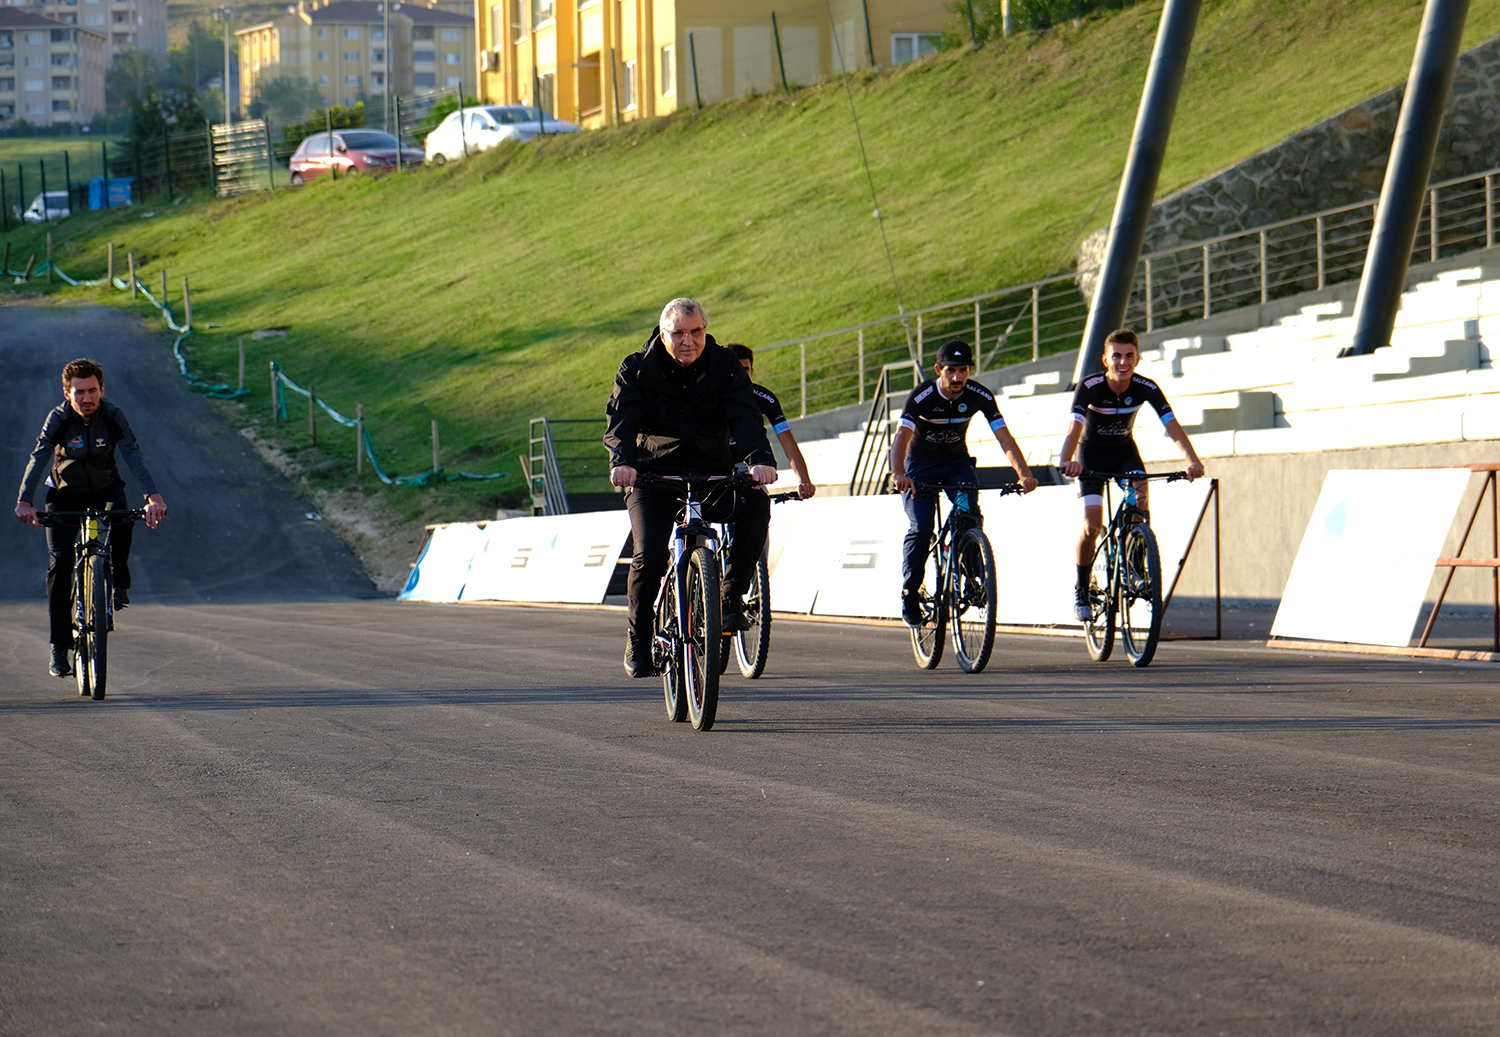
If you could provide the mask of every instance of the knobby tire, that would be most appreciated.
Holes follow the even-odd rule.
[[[767,561],[763,554],[758,562],[750,590],[745,603],[745,615],[750,628],[737,634],[733,637],[739,670],[745,678],[752,679],[759,677],[764,671],[768,656],[770,640],[771,610],[770,588]]]
[[[922,669],[934,669],[941,660],[947,623],[946,594],[941,592],[943,574],[938,550],[930,552],[924,564],[925,569],[923,582],[919,591],[919,600],[923,618],[922,625],[910,628],[913,656]]]
[[[724,649],[721,624],[720,582],[717,561],[709,548],[701,547],[693,550],[688,559],[687,571],[682,582],[688,627],[682,645],[684,683],[689,719],[694,729],[701,731],[711,730],[716,714],[719,685],[719,653]]]
[[[948,605],[955,659],[965,673],[981,673],[990,659],[995,639],[996,572],[992,548],[981,528],[970,528],[956,538],[953,563],[950,567],[947,585]]]
[[[1107,661],[1112,652],[1115,632],[1115,591],[1112,558],[1112,541],[1107,529],[1099,539],[1090,569],[1088,595],[1092,618],[1084,625],[1087,650],[1091,659],[1100,662]]]
[[[1162,620],[1162,578],[1158,545],[1150,528],[1142,522],[1131,526],[1125,534],[1123,557],[1120,567],[1120,631],[1125,653],[1136,667],[1150,665],[1159,640]]]
[[[683,722],[687,716],[687,699],[683,691],[680,639],[676,635],[676,590],[678,583],[676,572],[671,572],[668,577],[656,611],[653,644],[653,661],[659,668],[662,678],[666,713],[671,722]]]

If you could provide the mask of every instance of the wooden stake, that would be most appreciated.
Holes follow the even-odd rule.
[[[22,281],[28,281],[34,267],[36,257],[33,252],[29,258],[24,271],[21,277]]]
[[[53,266],[52,266],[54,254],[52,233],[49,231],[46,235],[46,254],[47,264],[46,279],[49,284],[53,283]],[[44,192],[43,201],[43,211],[45,216],[46,202],[46,197]]]
[[[106,285],[107,288],[112,288],[115,276],[115,247],[112,241],[108,247],[108,261]]]
[[[358,476],[362,476],[363,469],[364,443],[364,409],[362,404],[357,404],[356,443],[356,468]]]
[[[238,389],[242,391],[245,386],[245,366],[246,360],[245,353],[244,336],[238,338]]]
[[[439,437],[438,420],[432,419],[432,438],[433,458],[434,486],[436,486],[436,474],[439,469]]]
[[[133,252],[128,253],[129,275],[131,296],[133,300],[137,297],[137,282],[135,258]]]
[[[191,329],[192,319],[191,302],[189,284],[189,279],[185,276],[183,280],[184,313],[185,317],[183,326]]]
[[[274,360],[270,366],[271,390],[270,397],[273,416],[273,423],[279,423],[280,417],[278,402],[278,373],[275,366]]]

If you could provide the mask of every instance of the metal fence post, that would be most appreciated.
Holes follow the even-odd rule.
[[[802,341],[799,345],[800,362],[799,367],[799,385],[801,402],[800,415],[804,419],[807,415],[807,376],[806,343]]]
[[[1439,257],[1439,232],[1438,209],[1438,188],[1433,188],[1430,192],[1430,255],[1431,261],[1436,262]]]
[[[1260,289],[1260,300],[1262,304],[1268,302],[1267,235],[1263,229],[1259,234]]]
[[[1205,244],[1202,248],[1203,271],[1202,276],[1203,304],[1203,314],[1206,319],[1211,313],[1210,284],[1210,257],[1209,246]]]
[[[1145,319],[1146,331],[1149,333],[1154,330],[1153,283],[1153,261],[1149,257],[1144,261],[1145,291]]]
[[[1039,317],[1040,293],[1040,285],[1033,285],[1032,290],[1032,361],[1039,359],[1040,322]]]
[[[773,33],[782,88],[785,96],[789,93],[785,70],[778,24],[774,10],[771,13]]]
[[[976,353],[976,362],[982,351],[982,339],[980,302],[976,300],[974,307],[974,325],[975,335],[974,346]]]
[[[1320,214],[1316,219],[1316,254],[1317,276],[1317,289],[1322,290],[1325,286],[1325,234],[1324,217]]]
[[[269,126],[269,119],[264,119],[263,123],[267,164],[268,182],[269,189],[274,190],[274,157],[271,134]]]
[[[53,242],[52,233],[48,231],[46,237],[47,279],[47,283],[53,283]],[[45,211],[46,205],[46,199],[44,193],[43,198],[43,206]]]
[[[1494,218],[1493,195],[1493,174],[1485,174],[1485,213],[1486,235],[1486,247],[1494,247]]]
[[[924,324],[923,315],[919,313],[917,319],[916,356],[919,374],[922,367],[924,348]]]
[[[43,223],[49,221],[49,207],[47,199],[47,192],[44,161],[38,160],[41,189],[41,196],[42,202],[41,215]],[[24,206],[24,197],[21,202]]]
[[[857,343],[857,362],[858,402],[862,404],[865,400],[863,375],[865,363],[864,348],[865,350],[864,329],[859,329]]]
[[[107,142],[101,140],[101,160],[103,179],[102,188],[103,200],[103,207],[107,210],[112,209],[110,194],[110,185],[107,149]]]

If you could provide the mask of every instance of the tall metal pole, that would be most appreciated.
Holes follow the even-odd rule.
[[[1074,383],[1102,369],[1102,345],[1107,334],[1123,324],[1139,258],[1202,0],[1167,0],[1164,8],[1111,225],[1100,280],[1091,305],[1074,372]]]
[[[1400,113],[1355,308],[1353,340],[1341,355],[1365,355],[1389,345],[1423,208],[1424,198],[1436,151],[1443,114],[1449,95],[1470,0],[1428,0]]]
[[[390,123],[391,88],[390,83],[392,64],[392,54],[390,32],[390,14],[391,0],[382,0],[381,6],[383,17],[383,38],[384,48],[383,52],[385,56],[383,78],[384,89],[383,96],[383,128],[390,133]],[[400,149],[398,141],[398,167]],[[399,125],[396,131],[399,137]]]
[[[231,25],[234,13],[232,5],[224,5],[217,8],[213,13],[215,19],[223,21],[224,27],[224,66],[223,81],[225,108],[225,124],[233,126],[233,117],[231,99],[230,72],[230,39]]]

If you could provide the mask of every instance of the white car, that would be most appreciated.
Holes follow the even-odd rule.
[[[536,136],[579,132],[581,127],[574,123],[558,120],[546,115],[534,107],[518,105],[493,105],[466,108],[452,112],[424,139],[426,162],[440,165],[463,157],[468,153],[486,150],[505,140],[528,141]]]
[[[58,191],[46,191],[45,214],[43,210],[43,196],[39,193],[22,215],[26,221],[39,223],[48,220],[60,219],[71,215],[69,194],[66,190]]]

